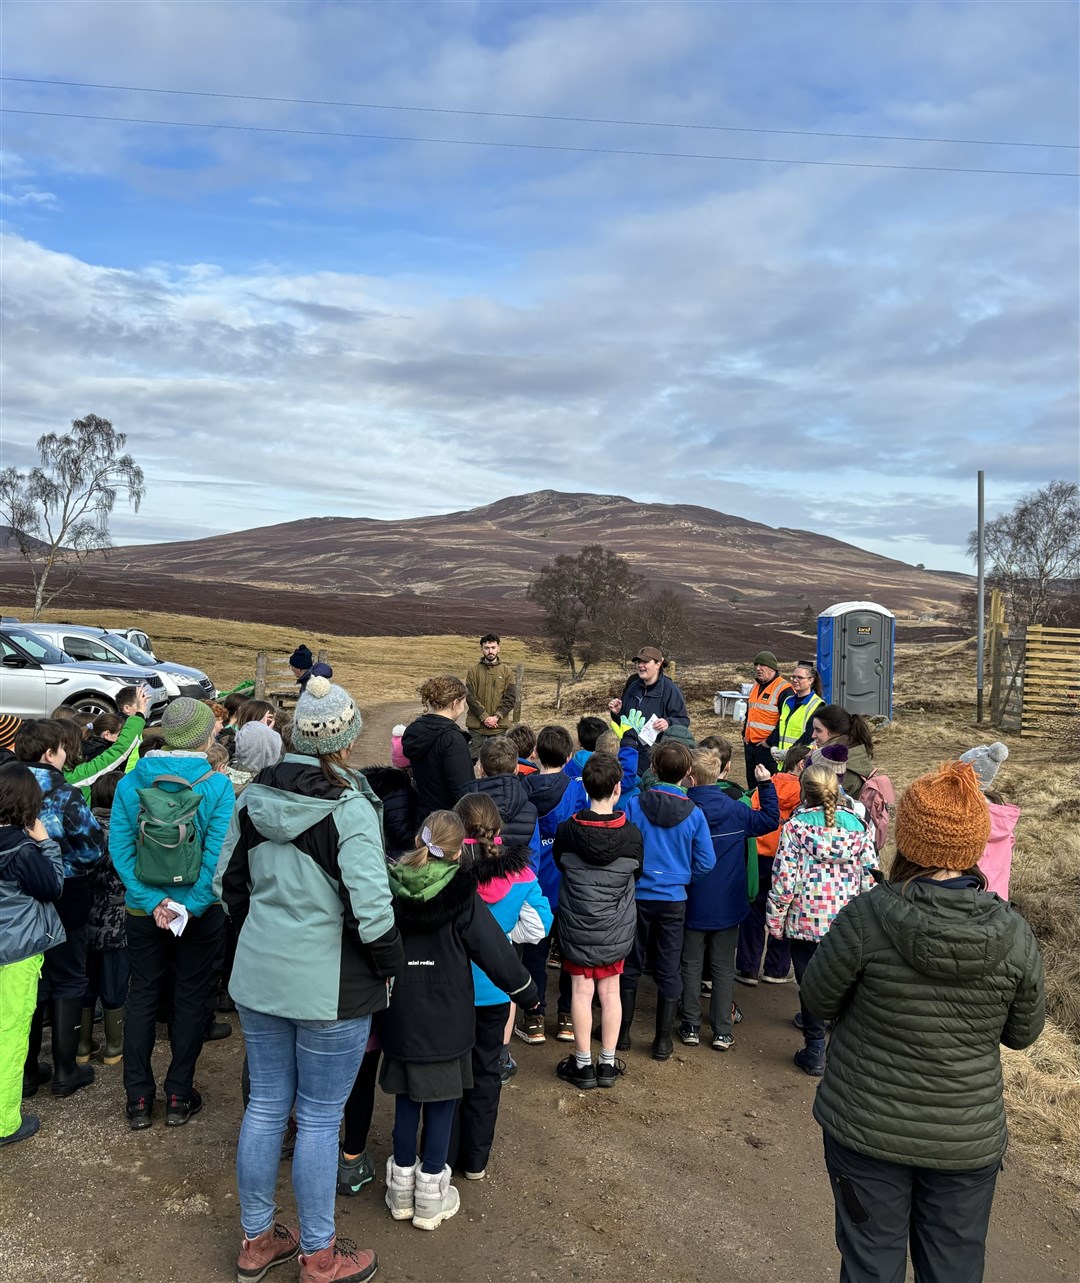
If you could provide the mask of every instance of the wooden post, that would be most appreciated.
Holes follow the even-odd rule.
[[[560,674],[556,679],[555,706],[555,712],[561,711],[563,678]]]
[[[991,681],[990,704],[990,718],[992,726],[1000,726],[1002,714],[1002,647],[996,626],[991,632]]]
[[[328,652],[326,648],[319,649],[317,656],[317,662],[325,664],[328,663]]]
[[[254,698],[258,700],[265,700],[265,696],[267,681],[267,653],[263,651],[258,651],[256,660]]]
[[[524,663],[517,663],[515,671],[516,697],[513,712],[513,719],[515,723],[520,722],[522,702],[524,670]]]

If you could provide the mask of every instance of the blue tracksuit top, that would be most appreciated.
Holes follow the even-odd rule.
[[[624,808],[627,820],[638,826],[642,833],[644,845],[644,870],[638,882],[636,896],[638,900],[679,902],[687,899],[687,887],[713,869],[716,859],[705,815],[677,785],[659,784],[626,802]]]
[[[687,791],[687,798],[698,807],[706,819],[715,856],[715,868],[691,886],[688,892],[685,925],[689,929],[707,931],[723,930],[740,924],[746,916],[748,908],[747,867],[747,840],[779,828],[780,817],[775,788],[770,781],[758,785],[761,810],[754,810],[743,802],[732,798],[716,785],[691,786]]]
[[[541,889],[553,912],[557,911],[561,876],[552,858],[552,848],[556,829],[561,822],[589,806],[588,798],[580,778],[570,777],[564,772],[539,773],[523,778],[522,782],[528,797],[537,810],[540,849],[533,862]]]

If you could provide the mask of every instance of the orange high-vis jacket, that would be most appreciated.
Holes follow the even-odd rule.
[[[779,722],[781,701],[791,690],[790,684],[779,675],[763,688],[756,682],[747,698],[748,710],[744,733],[745,743],[755,744],[765,742],[776,728]]]
[[[801,794],[800,777],[783,772],[772,775],[772,782],[776,791],[782,826],[756,839],[759,859],[764,858],[772,859],[777,853],[783,823],[787,821],[799,803]],[[751,808],[760,810],[758,793],[755,788],[751,802]]]

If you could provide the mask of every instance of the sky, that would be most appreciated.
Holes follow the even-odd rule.
[[[111,420],[148,477],[139,514],[119,501],[110,526],[117,544],[185,539],[314,516],[398,518],[465,509],[538,488],[622,494],[643,502],[696,503],[767,524],[812,529],[892,557],[941,569],[971,569],[963,547],[975,522],[976,470],[985,469],[988,516],[1052,479],[1078,477],[1078,179],[1078,121],[1079,7],[1070,3],[728,3],[230,2],[4,0],[0,13],[0,306],[0,463],[30,467],[38,437],[90,412]]]

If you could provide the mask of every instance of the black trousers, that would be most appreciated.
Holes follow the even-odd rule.
[[[220,905],[213,905],[200,917],[191,916],[181,937],[157,926],[151,916],[127,914],[127,940],[130,982],[124,1037],[124,1082],[127,1100],[154,1099],[155,1085],[151,1062],[159,1000],[168,979],[172,985],[172,1011],[169,1028],[172,1059],[164,1081],[165,1095],[189,1098],[196,1064],[203,1045],[210,991],[217,978],[216,966],[224,930],[224,911]]]
[[[344,1130],[342,1149],[345,1154],[360,1154],[366,1152],[368,1135],[373,1115],[377,1080],[381,1051],[374,1049],[365,1052],[352,1088],[344,1109]]]
[[[648,969],[653,974],[660,998],[672,1000],[680,998],[682,993],[681,959],[683,943],[686,901],[638,900],[637,905],[637,923],[635,943],[626,961],[620,988],[636,988],[643,973]]]
[[[835,1201],[835,1236],[842,1259],[840,1283],[904,1283],[909,1245],[916,1283],[981,1283],[984,1273],[985,1242],[1000,1163],[967,1172],[911,1167],[871,1158],[841,1144],[824,1133],[825,1158]]]
[[[476,1007],[476,1040],[472,1051],[473,1087],[464,1091],[460,1107],[457,1152],[458,1166],[466,1172],[480,1172],[487,1166],[495,1134],[501,1091],[501,1056],[503,1045],[503,1033],[511,1006],[507,1003]]]
[[[56,902],[57,913],[66,932],[66,941],[45,950],[38,998],[67,999],[83,998],[87,987],[87,934],[92,895],[91,878],[86,876],[65,877],[61,898]]]

